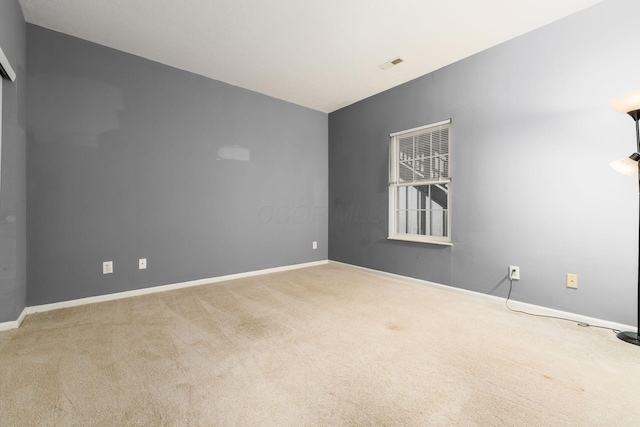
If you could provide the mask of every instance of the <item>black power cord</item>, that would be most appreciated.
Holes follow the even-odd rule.
[[[510,284],[508,296],[505,302],[505,307],[512,312],[524,314],[531,316],[547,318],[555,319],[559,320],[568,321],[574,323],[581,327],[589,327],[610,330],[617,334],[622,332],[616,329],[602,326],[592,325],[585,322],[581,322],[571,319],[554,316],[536,314],[514,309],[508,306],[512,290],[513,284],[513,279],[509,278]]]

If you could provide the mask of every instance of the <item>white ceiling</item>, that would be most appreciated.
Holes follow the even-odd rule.
[[[26,21],[44,27],[297,104],[324,112],[330,112],[435,70],[597,3],[603,0],[238,0],[20,0]],[[403,58],[404,62],[386,71],[381,70],[378,66],[397,57]]]

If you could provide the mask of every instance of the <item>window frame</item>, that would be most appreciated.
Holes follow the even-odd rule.
[[[442,121],[390,134],[389,149],[389,212],[388,237],[386,239],[443,245],[452,245],[451,202],[452,173],[451,164],[451,146],[452,134],[451,119],[447,119]],[[399,163],[398,156],[399,148],[399,139],[404,135],[432,128],[443,126],[448,124],[449,130],[449,137],[447,143],[448,176],[446,178],[414,180],[410,182],[394,182],[396,177],[393,175],[396,167]],[[399,233],[397,220],[399,188],[413,186],[417,184],[428,185],[447,184],[447,197],[446,220],[447,225],[445,236],[423,235],[419,234]]]

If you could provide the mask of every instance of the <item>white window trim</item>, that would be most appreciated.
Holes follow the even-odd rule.
[[[389,211],[388,240],[406,241],[413,242],[452,246],[451,225],[451,200],[449,200],[447,211],[448,237],[419,235],[415,234],[396,233],[396,206],[397,202],[396,197],[397,193],[396,188],[402,186],[414,185],[413,183],[399,184],[393,184],[389,183],[389,201],[388,205]],[[447,124],[451,124],[451,119],[449,119],[427,125],[397,132],[390,134],[390,142],[389,146],[391,149],[391,140],[396,136],[422,130]],[[449,175],[452,176],[451,147],[451,134],[449,140]],[[390,152],[389,159],[389,175],[390,175],[392,164],[397,161],[395,158],[395,153]],[[447,179],[429,182],[429,184],[447,183],[451,186],[451,178]]]
[[[422,130],[447,124],[451,124],[451,119],[447,119],[442,121],[418,127],[405,130],[389,134],[390,138],[392,138],[396,136],[408,133]]]

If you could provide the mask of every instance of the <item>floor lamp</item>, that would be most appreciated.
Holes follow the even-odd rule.
[[[640,189],[640,129],[639,125],[640,113],[640,89],[620,96],[611,101],[612,107],[619,112],[626,113],[634,119],[636,127],[636,152],[632,153],[629,157],[617,160],[611,163],[612,167],[619,172],[624,174],[630,176],[637,172],[639,181],[639,191]],[[617,337],[624,341],[636,345],[640,345],[640,341],[638,335],[640,331],[640,242],[639,244],[638,277],[638,305],[637,309],[638,321],[638,328],[636,332],[620,332]],[[639,240],[640,238],[640,221],[639,223]],[[639,222],[640,220],[640,212],[639,214]]]

